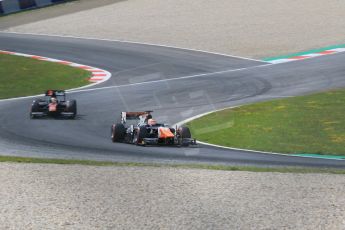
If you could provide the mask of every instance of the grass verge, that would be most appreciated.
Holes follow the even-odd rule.
[[[0,54],[0,99],[41,94],[48,89],[68,89],[83,86],[89,84],[88,79],[92,75],[88,71],[59,64],[43,61],[41,61],[29,58],[4,54]]]
[[[199,140],[214,144],[238,148],[248,149],[271,152],[275,152],[295,154],[306,154],[345,155],[345,89],[340,89],[322,93],[283,99],[249,105],[221,111],[204,116],[187,124],[190,128],[194,136]]]
[[[279,167],[275,168],[271,167],[263,167],[241,166],[214,165],[196,164],[162,164],[148,163],[114,162],[101,161],[79,160],[57,159],[33,158],[24,157],[4,156],[0,156],[0,162],[27,163],[54,164],[75,165],[98,166],[106,166],[129,167],[166,167],[186,169],[203,169],[212,170],[235,171],[264,172],[294,173],[320,173],[341,174],[345,174],[345,170],[340,169],[320,168],[311,168],[289,167]]]

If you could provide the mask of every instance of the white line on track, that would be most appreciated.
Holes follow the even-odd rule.
[[[149,84],[165,82],[172,81],[188,79],[203,77],[210,75],[218,75],[222,74],[227,73],[242,71],[252,69],[265,67],[275,65],[270,63],[271,64],[267,64],[249,67],[242,68],[236,69],[232,69],[214,72],[207,73],[194,75],[185,76],[174,78],[167,79],[163,79],[151,81],[141,82],[129,84],[110,86],[90,89],[76,90],[72,90],[69,92],[83,92],[100,90],[107,89],[117,88],[135,86]]]
[[[273,155],[283,156],[290,157],[309,158],[319,159],[328,160],[332,160],[344,161],[344,159],[338,158],[326,158],[319,156],[321,157],[313,156],[294,155],[273,152],[269,152],[254,150],[237,148],[229,147],[218,145],[208,143],[199,141],[197,142],[200,143],[200,144],[213,147],[230,150],[247,152],[256,153],[266,154]]]
[[[68,35],[55,35],[49,34],[29,33],[14,32],[6,31],[0,31],[0,33],[16,34],[21,35],[27,35],[42,36],[53,37],[66,38],[70,38],[86,40],[93,40],[106,41],[123,43],[134,44],[152,46],[157,47],[161,47],[177,49],[182,50],[191,51],[209,54],[219,55],[221,56],[237,58],[247,60],[259,62],[264,63],[270,63],[265,61],[250,58],[237,56],[214,52],[199,50],[197,49],[185,48],[174,46],[158,44],[146,43],[132,41],[122,40],[110,39],[106,39],[91,37],[83,37]]]

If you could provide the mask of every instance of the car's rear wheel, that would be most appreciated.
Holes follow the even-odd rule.
[[[123,124],[119,123],[120,124],[116,124],[112,125],[111,132],[111,136],[112,142],[120,142],[124,140],[126,132],[126,129]]]

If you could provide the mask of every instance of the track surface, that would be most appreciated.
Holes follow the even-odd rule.
[[[345,168],[345,161],[305,158],[227,150],[204,146],[196,148],[139,147],[125,144],[115,144],[110,141],[110,126],[122,111],[154,110],[154,116],[158,119],[172,124],[198,114],[216,109],[275,98],[298,95],[345,86],[344,66],[345,54],[339,54],[301,61],[275,65],[257,61],[178,49],[111,41],[107,41],[0,33],[0,49],[38,55],[70,61],[102,68],[112,73],[112,79],[100,85],[95,89],[70,93],[69,97],[78,100],[78,120],[54,120],[50,119],[30,120],[28,114],[31,99],[24,99],[0,102],[0,153],[18,155],[40,157],[53,157],[119,161],[205,163],[215,163],[269,166],[308,166]]]

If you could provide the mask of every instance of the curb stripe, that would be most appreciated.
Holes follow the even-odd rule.
[[[84,66],[80,65],[82,66],[75,66],[82,69],[91,69],[93,67],[88,66]]]
[[[300,60],[308,58],[310,56],[295,56],[297,57],[288,58],[291,60]]]
[[[293,154],[293,156],[308,157],[312,158],[329,159],[341,160],[345,160],[345,156],[337,155],[328,155],[312,154]]]
[[[336,53],[336,51],[330,50],[326,51],[328,50],[321,52],[317,53],[323,55],[324,55]]]
[[[91,82],[95,82],[103,80],[103,78],[89,78],[90,83]]]
[[[89,69],[90,72],[103,72],[103,70],[95,69]]]
[[[66,61],[57,61],[57,63],[67,65],[72,65],[73,63]]]
[[[0,53],[5,54],[15,54],[13,52],[5,51],[0,50]]]
[[[78,68],[91,72],[92,76],[88,79],[91,84],[86,86],[91,86],[97,84],[107,81],[111,76],[111,73],[105,70],[100,69],[95,67],[84,65],[63,60],[56,59],[50,58],[34,55],[20,53],[2,50],[0,50],[0,54],[6,54],[25,57],[31,58],[36,60],[45,61],[61,64],[70,66],[76,68]],[[83,88],[85,87],[80,87]]]
[[[265,61],[274,64],[284,63],[286,62],[302,60],[316,57],[334,54],[338,53],[345,52],[345,45],[341,45],[337,46],[334,46],[323,48],[317,50],[313,50],[305,52],[298,53],[290,55],[277,57],[262,59]]]
[[[104,73],[93,73],[93,76],[106,76],[106,74]]]

